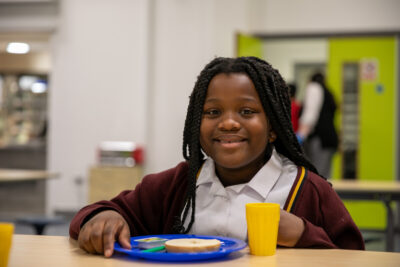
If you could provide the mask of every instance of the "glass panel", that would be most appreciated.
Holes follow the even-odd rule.
[[[357,178],[357,163],[358,141],[359,132],[358,131],[358,110],[359,106],[358,102],[359,68],[358,63],[347,63],[343,65],[343,92],[342,115],[342,127],[341,146],[343,158],[343,178],[348,179],[353,179]]]

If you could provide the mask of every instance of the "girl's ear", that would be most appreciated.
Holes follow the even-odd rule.
[[[269,138],[268,139],[269,143],[272,143],[276,140],[277,136],[275,132],[271,130],[269,134]]]

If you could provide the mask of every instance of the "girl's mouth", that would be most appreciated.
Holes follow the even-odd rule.
[[[229,135],[222,135],[218,136],[213,140],[222,143],[233,143],[242,142],[246,140],[247,139],[243,137],[238,135],[231,135],[227,134]]]
[[[243,146],[243,144],[246,142],[242,141],[219,141],[221,142],[217,142],[217,146],[218,146],[223,149],[238,149]]]
[[[222,144],[226,144],[237,143],[243,142],[245,140],[216,140]]]
[[[234,136],[225,136],[214,139],[214,140],[216,143],[217,144],[224,148],[236,148],[244,144],[246,140],[242,137]]]

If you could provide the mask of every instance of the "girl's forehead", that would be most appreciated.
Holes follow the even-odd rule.
[[[243,73],[220,73],[213,77],[208,85],[207,90],[207,96],[217,94],[227,94],[236,93],[252,95],[258,98],[258,93],[253,82],[247,74]]]
[[[246,77],[251,81],[252,81],[251,77],[245,72],[221,72],[216,74],[211,78],[210,82],[214,79],[222,76],[229,77]]]
[[[205,103],[217,102],[222,103],[228,103],[232,104],[236,102],[236,104],[242,104],[246,102],[252,102],[256,104],[261,104],[261,100],[255,87],[253,83],[250,78],[246,75],[241,73],[237,73],[233,74],[224,74],[216,75],[209,84],[208,89],[205,100]]]

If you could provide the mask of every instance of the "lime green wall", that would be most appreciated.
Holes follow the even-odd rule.
[[[395,80],[396,69],[395,62],[396,41],[394,37],[379,37],[375,38],[333,38],[329,40],[328,82],[338,102],[342,102],[342,68],[344,63],[360,63],[366,60],[375,62],[378,67],[376,79],[367,80],[359,79],[359,146],[357,167],[358,179],[363,180],[393,180],[395,175],[396,121],[396,102],[397,96]],[[383,228],[385,224],[385,212],[382,204],[357,202],[351,202],[345,203],[358,225],[365,228]],[[339,153],[334,160],[334,178],[341,178],[341,160]],[[340,110],[335,122],[340,130]]]
[[[259,58],[263,58],[262,47],[262,41],[258,38],[253,37],[241,34],[238,35],[238,39],[237,46],[238,44],[237,51],[237,55],[238,57],[245,56],[254,56]]]

